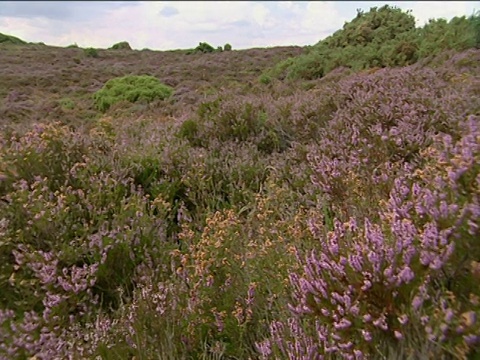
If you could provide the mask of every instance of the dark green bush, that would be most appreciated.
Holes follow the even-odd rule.
[[[13,36],[0,33],[0,43],[9,43],[11,44],[22,45],[26,44],[26,42],[18,38]]]
[[[198,46],[195,48],[195,52],[210,53],[214,52],[215,50],[211,45],[205,42],[200,42]]]
[[[232,49],[232,45],[231,45],[228,43],[224,45],[224,51],[231,51]]]
[[[103,112],[107,111],[112,105],[121,101],[127,101],[131,103],[140,102],[150,102],[157,99],[163,100],[171,96],[173,92],[172,88],[162,83],[155,77],[147,75],[136,76],[132,75],[127,75],[127,76],[111,79],[105,84],[103,88],[93,95],[96,108]]]
[[[409,11],[405,12],[397,8],[386,5],[380,8],[373,7],[369,12],[365,13],[359,11],[356,18],[346,24],[331,36],[311,47],[303,55],[282,61],[264,74],[280,79],[301,79],[310,80],[320,78],[338,67],[346,67],[356,71],[378,67],[391,67],[411,65],[421,59],[448,50],[460,51],[480,46],[480,22],[478,13],[468,17],[456,17],[448,22],[443,19],[431,20],[423,28],[415,28],[415,19]]]
[[[93,48],[85,48],[84,51],[85,56],[89,57],[98,58],[99,56],[97,49]]]
[[[479,15],[473,15],[469,18],[464,17],[454,17],[448,22],[444,19],[432,19],[422,28],[418,29],[416,38],[419,48],[419,58],[424,58],[428,56],[436,55],[445,50],[453,50],[462,51],[476,46],[478,33],[478,24],[480,17]]]
[[[471,16],[470,21],[471,21],[474,34],[475,42],[475,46],[478,50],[480,47],[480,10],[475,13],[475,14]]]
[[[130,45],[127,41],[122,41],[124,42],[120,42],[113,45],[110,49],[115,50],[132,50],[131,46]]]

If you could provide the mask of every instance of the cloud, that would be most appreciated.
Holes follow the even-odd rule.
[[[81,20],[100,16],[104,16],[111,12],[123,7],[134,7],[139,3],[126,1],[99,2],[83,1],[61,1],[57,2],[43,1],[2,1],[0,8],[0,17],[24,18],[29,19],[36,19],[40,18],[63,21],[68,20]]]
[[[180,13],[179,12],[176,8],[170,6],[166,6],[160,10],[159,14],[165,17],[169,17],[174,16]]]
[[[106,48],[119,41],[128,41],[133,48],[140,49],[147,47],[153,49],[163,50],[195,47],[200,42],[207,42],[215,47],[229,42],[236,49],[259,47],[314,44],[341,28],[346,21],[350,21],[356,14],[356,9],[360,8],[367,11],[374,6],[378,7],[388,4],[400,7],[404,10],[411,9],[420,24],[432,17],[445,17],[449,19],[454,16],[470,15],[474,8],[480,9],[479,2],[404,2],[366,1],[360,2],[312,1],[229,1],[196,2],[176,1],[57,2],[11,2],[2,2],[0,9],[0,32],[10,34],[32,42],[44,42],[51,45],[65,46],[75,42],[80,46]]]

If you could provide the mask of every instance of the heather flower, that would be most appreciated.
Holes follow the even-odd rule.
[[[362,330],[362,334],[364,339],[368,342],[372,341],[372,336],[370,332],[365,330]]]
[[[404,314],[399,317],[398,316],[398,320],[401,325],[405,325],[407,324],[409,320],[407,315],[405,314]]]
[[[480,342],[480,336],[472,334],[468,334],[470,335],[464,335],[463,338],[465,342],[467,345],[472,347],[476,345]]]

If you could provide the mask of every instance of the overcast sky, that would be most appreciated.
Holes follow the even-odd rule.
[[[18,37],[29,42],[43,42],[49,45],[66,46],[75,43],[82,47],[107,48],[120,41],[128,41],[134,49],[150,48],[156,50],[183,49],[196,47],[199,42],[207,42],[215,47],[230,43],[234,49],[292,45],[311,45],[330,35],[356,16],[356,8],[368,11],[370,7],[388,4],[405,10],[410,9],[421,26],[430,18],[444,18],[448,20],[455,16],[471,15],[476,10],[480,10],[480,1],[350,1],[346,2],[334,1],[220,1],[216,2],[158,1],[111,1],[107,2],[57,1],[0,1],[0,32]]]

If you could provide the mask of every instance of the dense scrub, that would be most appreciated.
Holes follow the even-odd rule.
[[[18,38],[13,36],[0,33],[0,43],[14,44],[19,45],[25,45],[26,43],[26,42]]]
[[[321,78],[337,67],[348,67],[355,71],[367,69],[403,66],[410,65],[421,59],[436,55],[446,50],[464,51],[470,48],[480,48],[480,17],[479,13],[470,16],[454,17],[448,22],[444,19],[431,19],[425,26],[415,28],[415,18],[409,13],[397,8],[386,5],[380,8],[373,8],[367,13],[359,11],[356,18],[344,25],[342,29],[311,47],[308,52],[302,56],[284,60],[267,71],[264,76],[276,77],[282,79],[310,79]]]
[[[113,45],[110,49],[115,50],[132,50],[130,45],[127,41],[124,41],[117,43]]]
[[[98,51],[102,57],[80,59],[96,66],[98,81],[81,94],[75,91],[52,91],[75,78],[73,70],[47,82],[40,70],[30,81],[39,83],[37,91],[50,91],[67,120],[52,122],[49,106],[34,108],[24,78],[17,79],[20,91],[4,93],[0,150],[0,359],[201,359],[475,359],[479,357],[480,309],[480,232],[480,50],[447,51],[411,64],[357,72],[342,66],[317,79],[283,82],[273,77],[258,83],[254,79],[275,59],[297,49],[272,50],[272,54],[255,50],[188,55],[181,64],[184,53],[159,54],[178,63],[169,72],[142,79],[169,84],[174,90],[172,97],[136,103],[118,102],[106,108],[94,108],[101,87],[132,74],[127,68],[132,55],[157,61],[149,52]],[[77,56],[81,48],[38,50],[45,57]],[[256,61],[244,76],[247,85],[237,82],[238,64]],[[192,61],[209,67],[211,74],[189,73]],[[202,95],[190,101],[184,84],[189,84]],[[399,28],[410,28],[409,18],[398,13]],[[116,70],[99,64],[118,55]],[[134,74],[153,73],[138,67]],[[9,73],[0,75],[13,84]],[[133,88],[145,89],[142,81]]]
[[[136,76],[130,75],[111,79],[105,83],[104,87],[95,93],[93,96],[96,108],[100,111],[104,112],[110,108],[113,105],[122,101],[126,101],[131,103],[142,102],[149,103],[156,99],[163,100],[171,96],[173,92],[172,88],[162,83],[155,77],[147,75]]]

